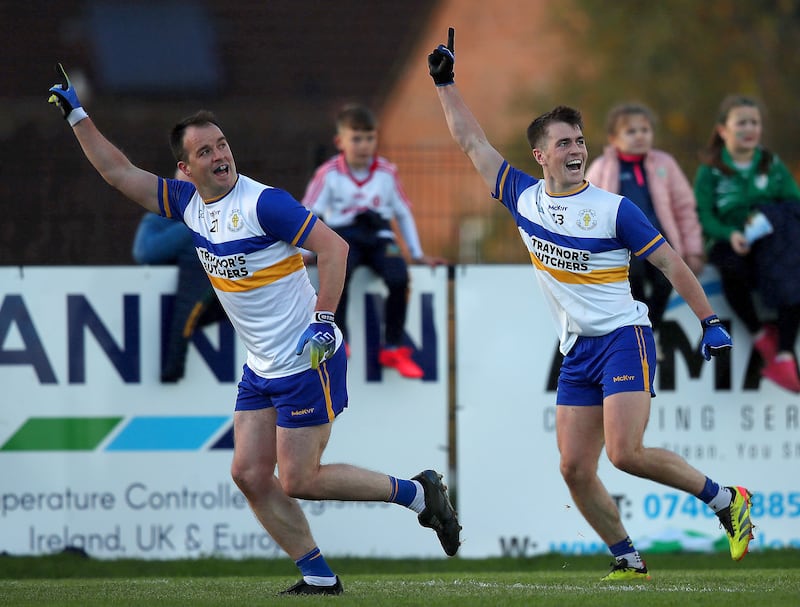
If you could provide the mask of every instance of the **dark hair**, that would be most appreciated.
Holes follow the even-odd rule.
[[[634,102],[617,104],[608,113],[606,119],[606,131],[608,135],[612,135],[616,134],[619,122],[624,118],[631,116],[642,116],[654,127],[657,122],[656,116],[651,109],[643,104]]]
[[[546,113],[541,115],[532,121],[527,130],[526,135],[531,149],[537,148],[541,142],[546,136],[546,132],[549,126],[553,123],[566,123],[583,131],[582,116],[578,110],[567,106],[559,106]]]
[[[722,161],[722,150],[725,145],[724,141],[717,131],[717,127],[725,124],[732,110],[742,107],[754,107],[763,115],[764,113],[760,103],[754,98],[739,94],[732,94],[725,97],[719,107],[715,124],[705,149],[701,151],[700,158],[702,162],[716,168],[727,175],[734,174],[734,170]],[[766,174],[773,157],[772,152],[761,146],[762,155],[757,168],[757,173]]]
[[[221,128],[216,116],[210,111],[206,110],[200,110],[195,113],[183,119],[173,127],[170,133],[170,147],[173,155],[176,161],[187,161],[186,151],[184,147],[184,135],[188,127],[214,125]]]
[[[373,112],[365,106],[353,103],[343,106],[339,111],[336,117],[336,125],[337,129],[344,128],[350,128],[354,130],[367,131],[372,131],[377,129],[378,122]]]

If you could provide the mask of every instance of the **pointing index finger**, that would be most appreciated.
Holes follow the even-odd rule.
[[[56,71],[60,73],[64,80],[64,84],[62,85],[62,89],[66,89],[70,87],[70,81],[68,76],[60,61],[56,66]]]
[[[454,28],[450,27],[449,29],[448,27],[448,35],[447,48],[452,52],[454,52]]]

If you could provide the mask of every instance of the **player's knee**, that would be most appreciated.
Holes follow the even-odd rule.
[[[615,468],[630,474],[639,475],[640,469],[641,459],[639,455],[635,450],[627,448],[616,448],[606,445],[606,452],[609,460]]]
[[[231,475],[232,479],[236,485],[243,493],[246,497],[252,493],[251,487],[252,485],[251,479],[253,475],[248,474],[246,468],[240,465],[235,460],[231,467]]]
[[[291,497],[299,499],[318,499],[312,483],[308,476],[294,473],[290,471],[281,472],[279,479],[284,492]]]
[[[232,479],[236,485],[248,499],[260,495],[269,490],[269,481],[273,476],[272,472],[262,470],[242,460],[234,458],[231,468],[231,475]]]
[[[563,479],[568,486],[578,486],[586,482],[595,475],[595,469],[580,461],[573,461],[562,458],[560,465],[560,471]]]

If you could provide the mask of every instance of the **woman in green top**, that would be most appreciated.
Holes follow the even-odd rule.
[[[758,283],[757,256],[752,254],[754,244],[759,237],[769,238],[769,223],[763,224],[767,229],[758,230],[759,221],[752,222],[751,217],[758,214],[759,206],[764,204],[800,200],[800,189],[788,169],[778,157],[761,145],[762,125],[760,107],[755,100],[739,95],[732,95],[723,100],[711,138],[697,172],[694,185],[698,215],[708,246],[708,260],[719,270],[724,294],[730,306],[752,335],[755,347],[766,362],[761,374],[789,390],[800,393],[800,383],[794,349],[800,323],[800,304],[777,305],[777,325],[763,323],[754,304],[753,295]]]

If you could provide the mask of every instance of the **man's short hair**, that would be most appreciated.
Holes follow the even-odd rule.
[[[194,126],[200,127],[210,125],[215,125],[221,129],[220,125],[216,117],[211,111],[205,110],[200,110],[183,119],[173,127],[170,133],[170,147],[173,155],[176,161],[187,161],[186,151],[184,147],[184,138],[185,132],[189,127]]]
[[[565,123],[578,128],[583,132],[583,125],[581,113],[576,109],[566,106],[559,106],[546,113],[541,115],[532,121],[527,130],[527,138],[531,149],[538,148],[547,135],[547,130],[550,125],[554,123]]]

